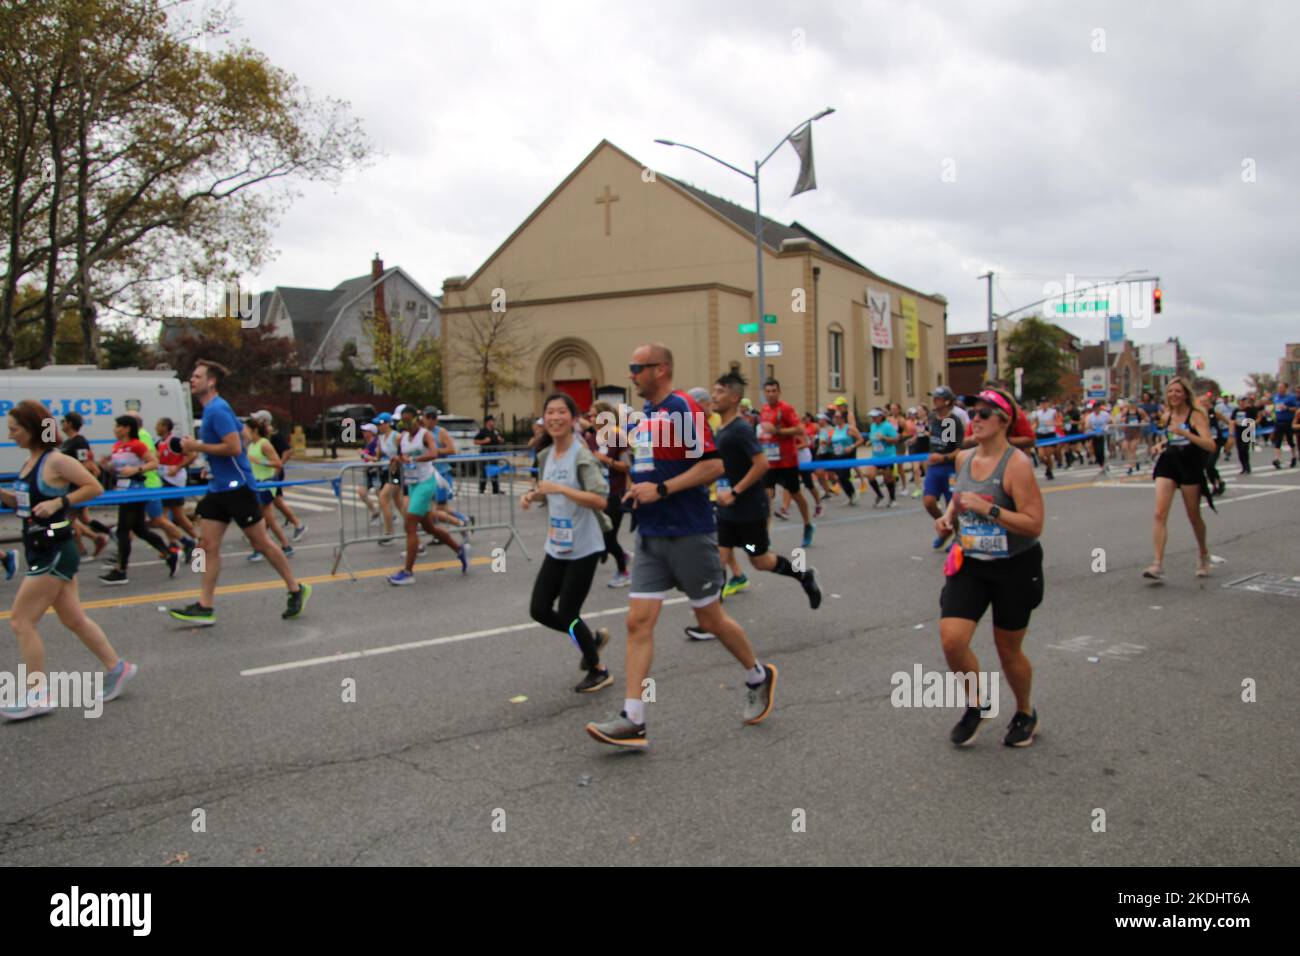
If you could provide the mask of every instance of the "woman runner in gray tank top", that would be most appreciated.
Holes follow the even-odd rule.
[[[953,498],[946,513],[934,522],[940,536],[957,532],[945,569],[946,582],[941,595],[941,640],[949,670],[965,678],[967,708],[949,738],[960,747],[972,744],[985,718],[996,717],[996,691],[987,702],[980,702],[978,687],[991,685],[979,679],[979,663],[970,646],[978,622],[991,605],[993,613],[993,634],[1003,672],[1015,696],[1017,708],[1003,742],[1010,746],[1029,747],[1037,731],[1037,715],[1031,704],[1032,667],[1021,649],[1031,613],[1043,598],[1042,550],[1038,540],[1044,522],[1044,505],[1030,459],[1007,442],[1007,432],[1017,413],[1015,401],[1001,390],[987,389],[979,394],[971,418],[971,433],[979,446],[959,454]]]

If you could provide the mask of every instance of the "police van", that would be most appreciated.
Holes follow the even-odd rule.
[[[70,411],[80,414],[84,421],[82,433],[90,443],[97,459],[107,453],[115,441],[113,426],[117,416],[138,411],[146,428],[152,432],[158,417],[169,417],[175,424],[175,435],[193,435],[192,402],[188,382],[181,380],[176,372],[132,369],[103,370],[93,366],[49,366],[39,370],[7,369],[0,372],[0,415],[4,415],[21,401],[29,399],[40,401],[60,423],[59,443],[66,439],[61,429],[61,418]],[[7,428],[0,435],[0,475],[13,475],[27,459],[27,453],[9,440]]]

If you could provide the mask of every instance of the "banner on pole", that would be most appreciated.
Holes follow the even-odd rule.
[[[801,164],[798,178],[792,196],[797,195],[805,191],[816,189],[816,183],[813,157],[812,134],[812,124],[808,123],[789,137],[789,141],[799,156]]]
[[[919,325],[916,300],[910,297],[902,296],[900,300],[900,309],[903,319],[903,326],[905,346],[905,357],[914,360],[920,358]]]
[[[867,297],[870,345],[874,348],[893,349],[892,324],[890,309],[890,294],[886,292],[878,292],[869,288],[865,291]]]

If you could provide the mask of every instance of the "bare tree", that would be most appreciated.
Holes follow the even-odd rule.
[[[443,316],[442,321],[448,323],[446,338],[446,368],[451,378],[465,383],[475,389],[484,420],[489,413],[493,398],[502,391],[529,387],[527,369],[529,360],[539,346],[539,341],[528,327],[526,312],[510,307],[510,302],[526,299],[525,287],[511,287],[499,278],[497,283],[489,289],[482,285],[477,288],[475,302],[468,304],[468,311]]]

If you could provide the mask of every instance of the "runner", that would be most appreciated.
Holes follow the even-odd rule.
[[[54,442],[44,442],[49,411],[41,403],[26,399],[9,411],[9,439],[29,454],[11,490],[0,489],[0,499],[20,517],[28,570],[13,600],[10,621],[27,675],[27,685],[22,701],[0,709],[0,716],[14,721],[51,713],[58,701],[51,698],[46,673],[45,649],[37,628],[41,619],[52,607],[62,624],[74,633],[107,670],[101,700],[115,700],[139,668],[119,657],[100,627],[87,616],[80,602],[76,577],[81,562],[68,513],[103,493],[102,486],[79,461],[58,451]]]
[[[1167,522],[1175,491],[1180,492],[1199,548],[1199,558],[1196,577],[1207,577],[1210,573],[1210,556],[1206,539],[1206,527],[1200,512],[1200,496],[1204,494],[1213,509],[1213,497],[1205,483],[1204,454],[1215,450],[1208,420],[1204,412],[1192,404],[1192,389],[1186,378],[1174,377],[1166,388],[1167,408],[1159,425],[1168,435],[1167,441],[1157,446],[1158,456],[1153,472],[1156,494],[1153,530],[1154,561],[1143,573],[1143,577],[1156,580],[1163,579],[1163,560],[1168,534]]]
[[[255,481],[259,484],[274,480],[280,469],[280,460],[269,439],[269,425],[266,419],[250,417],[245,424],[242,436]],[[256,492],[262,515],[270,532],[274,535],[285,557],[293,557],[294,549],[283,529],[274,517],[274,490],[258,488]],[[251,563],[264,561],[262,553],[254,549],[246,559]]]
[[[446,478],[435,468],[434,461],[446,450],[440,447],[436,433],[441,430],[436,427],[436,409],[426,409],[426,417],[434,422],[434,432],[422,427],[403,433],[400,439],[400,455],[395,459],[403,468],[403,478],[407,500],[405,511],[406,550],[404,568],[386,579],[393,586],[406,586],[414,583],[413,569],[420,547],[418,532],[421,527],[437,540],[455,552],[460,561],[463,575],[468,572],[470,547],[467,541],[458,545],[448,531],[437,524],[430,512],[435,498],[445,499],[448,490]]]
[[[396,460],[400,453],[400,434],[394,427],[391,413],[384,412],[376,416],[374,422],[378,427],[378,447],[383,483],[378,495],[385,535],[378,543],[381,547],[392,543],[394,534],[393,515],[394,507],[402,514],[403,502],[401,479],[402,471]]]
[[[528,510],[533,501],[547,500],[548,537],[544,546],[545,556],[533,587],[529,615],[543,626],[569,635],[582,654],[580,666],[587,674],[574,690],[579,693],[593,693],[613,684],[613,679],[599,657],[611,636],[603,626],[593,633],[581,616],[582,606],[588,596],[597,565],[605,550],[602,516],[607,503],[608,486],[601,474],[601,466],[583,440],[575,440],[574,427],[580,412],[571,396],[556,392],[546,399],[543,414],[547,437],[539,450],[538,481],[520,497],[522,509]]]
[[[1091,440],[1094,459],[1096,464],[1100,466],[1100,475],[1108,475],[1108,471],[1106,453],[1112,418],[1104,403],[1098,402],[1092,411],[1088,423],[1089,431],[1095,433]]]
[[[1158,427],[1157,423],[1161,410],[1159,403],[1155,401],[1153,392],[1145,389],[1142,393],[1142,399],[1138,406],[1147,414],[1147,425],[1145,431],[1145,437],[1149,455],[1151,462],[1156,461],[1153,452],[1156,443]]]
[[[434,465],[434,470],[443,478],[436,484],[430,515],[431,519],[452,525],[466,541],[472,534],[473,519],[451,507],[450,502],[455,497],[454,484],[454,473],[451,465],[439,460]],[[433,438],[441,458],[453,457],[458,453],[454,441],[448,430],[438,425],[440,410],[433,406],[426,406],[421,415],[424,428]]]
[[[929,426],[930,410],[923,404],[908,408],[908,416],[914,436],[907,449],[909,455],[928,455],[930,451]],[[916,499],[923,496],[923,485],[927,465],[921,462],[914,462],[911,466],[912,477],[914,486],[911,496]]]
[[[1137,457],[1137,447],[1145,430],[1147,415],[1140,405],[1126,401],[1121,408],[1117,408],[1117,414],[1124,427],[1122,446],[1125,460],[1128,464],[1127,474],[1131,476],[1136,471],[1140,471],[1141,467]]]
[[[884,410],[874,407],[869,414],[871,422],[868,435],[870,446],[870,457],[875,458],[883,458],[893,454],[895,441],[898,437],[897,429],[885,419]],[[896,502],[895,469],[893,465],[884,466],[868,465],[866,469],[867,481],[877,498],[871,507],[878,508],[884,499],[877,480],[877,476],[883,467],[885,480],[889,496],[888,508],[892,508]]]
[[[193,538],[186,535],[181,528],[166,517],[163,500],[155,498],[144,502],[145,513],[148,527],[164,535],[170,547],[183,555],[191,552],[197,543]],[[142,415],[136,410],[127,413],[137,422],[139,439],[154,457],[158,457],[157,444],[154,437],[144,425]],[[160,472],[161,462],[159,458],[159,466],[144,472],[144,488],[153,491],[164,487]]]
[[[280,462],[271,479],[278,482],[285,480],[285,467],[294,455],[292,443],[275,425],[271,412],[267,410],[258,410],[253,413],[252,418],[263,422],[266,428],[266,436]],[[292,527],[291,541],[296,542],[308,531],[307,525],[299,520],[283,492],[283,488],[276,486],[271,492],[274,507],[285,519],[285,526]],[[274,523],[274,515],[267,515],[268,525]]]
[[[758,436],[771,467],[763,479],[770,498],[774,496],[777,485],[787,490],[797,506],[803,522],[802,547],[807,548],[812,544],[815,529],[810,514],[810,510],[802,490],[798,467],[797,438],[802,432],[800,420],[794,408],[782,400],[780,384],[773,378],[764,383],[765,401],[761,409]],[[788,518],[788,513],[776,511],[777,518]]]
[[[938,519],[944,514],[938,505],[939,496],[943,496],[946,508],[952,501],[951,483],[956,471],[956,460],[967,436],[961,420],[953,413],[955,396],[949,387],[941,386],[930,393],[935,403],[934,413],[927,425],[929,455],[924,483],[923,506],[933,519]],[[943,550],[949,535],[939,535],[931,542],[934,550]]]
[[[230,373],[225,367],[211,360],[199,359],[189,380],[191,392],[204,407],[198,438],[187,436],[181,439],[182,452],[205,454],[210,474],[207,493],[199,502],[196,513],[201,520],[200,533],[204,561],[199,600],[183,608],[169,610],[170,616],[177,620],[201,626],[215,625],[215,593],[221,570],[221,544],[231,520],[236,523],[253,549],[262,553],[284,582],[288,591],[286,609],[281,615],[284,620],[296,619],[304,611],[312,592],[312,586],[297,581],[283,552],[270,540],[257,496],[251,486],[253,480],[252,469],[241,440],[242,428],[228,402],[218,394],[220,382]]]
[[[1005,392],[988,389],[979,394],[971,427],[979,447],[962,451],[958,457],[954,497],[946,513],[935,521],[936,531],[941,538],[956,531],[959,538],[949,555],[941,598],[940,635],[949,671],[965,677],[967,708],[949,737],[956,746],[971,745],[982,726],[983,712],[990,708],[978,699],[979,662],[970,645],[979,620],[992,605],[993,634],[1001,666],[1015,696],[1017,707],[1003,741],[1007,746],[1030,747],[1038,730],[1038,716],[1031,702],[1032,667],[1022,648],[1032,611],[1040,605],[1044,595],[1043,552],[1038,540],[1044,526],[1044,502],[1029,458],[1007,442],[1008,427],[1017,414],[1014,400]]]
[[[1223,496],[1226,491],[1226,485],[1220,475],[1217,467],[1220,454],[1224,449],[1229,439],[1232,421],[1227,403],[1221,400],[1216,403],[1212,395],[1208,392],[1200,406],[1206,414],[1211,426],[1215,444],[1214,452],[1206,456],[1205,467],[1206,475],[1215,496]]]
[[[116,530],[118,552],[114,568],[99,578],[102,585],[109,586],[129,584],[128,569],[132,549],[131,536],[135,535],[158,551],[169,568],[169,576],[174,578],[180,559],[179,551],[170,547],[167,541],[148,527],[145,502],[119,503]],[[158,456],[140,440],[138,421],[132,415],[120,415],[115,420],[114,433],[117,440],[105,462],[110,462],[115,478],[115,486],[118,491],[137,490],[145,487],[144,473],[158,469]]]
[[[1254,430],[1257,426],[1262,409],[1253,393],[1247,393],[1238,404],[1234,418],[1235,438],[1242,475],[1251,475],[1251,458],[1254,448]],[[1252,430],[1247,437],[1247,429]]]
[[[158,472],[164,486],[184,489],[188,483],[188,468],[198,456],[193,453],[185,453],[180,450],[180,436],[174,435],[174,421],[164,416],[155,423],[155,430],[158,434],[156,448],[159,461]],[[181,541],[183,545],[182,562],[188,565],[199,534],[186,513],[183,493],[177,497],[162,501],[164,513],[170,516],[171,521],[182,533]]]
[[[897,433],[897,437],[892,448],[892,454],[903,458],[907,453],[907,446],[915,435],[915,430],[910,419],[904,414],[900,402],[889,403],[887,420],[894,426]],[[900,491],[906,491],[907,468],[902,464],[895,464],[892,469]]]
[[[1281,470],[1281,448],[1284,443],[1290,447],[1290,467],[1295,468],[1297,464],[1297,448],[1294,427],[1295,414],[1300,402],[1296,395],[1291,392],[1290,387],[1286,382],[1280,382],[1273,400],[1274,411],[1273,418],[1274,429],[1272,442],[1274,450],[1273,467]]]
[[[749,562],[755,569],[793,578],[801,584],[813,610],[821,606],[822,594],[816,569],[796,570],[790,560],[769,550],[768,514],[769,502],[763,490],[763,477],[770,467],[765,453],[754,432],[736,413],[747,382],[738,372],[731,372],[717,379],[712,391],[712,405],[719,412],[721,425],[715,436],[716,447],[726,469],[717,482],[717,511],[719,551],[724,564],[734,561],[737,549],[743,548],[748,554]],[[688,626],[685,633],[693,640],[715,640],[715,635],[701,628]]]
[[[365,483],[356,489],[357,497],[367,509],[371,526],[382,521],[378,501],[378,496],[384,485],[384,476],[380,467],[376,465],[365,470]],[[366,438],[365,442],[359,454],[362,461],[374,463],[379,461],[379,449],[378,426],[371,422],[362,425],[361,429]]]
[[[1058,414],[1056,410],[1046,399],[1042,399],[1032,416],[1036,430],[1036,437],[1039,453],[1045,464],[1045,479],[1054,480],[1053,464],[1058,462],[1058,445],[1043,445],[1044,442],[1057,437],[1056,432]]]
[[[644,748],[647,744],[642,682],[649,676],[653,655],[653,631],[664,601],[672,588],[685,592],[700,628],[716,636],[745,670],[746,698],[742,713],[745,724],[756,724],[767,718],[773,709],[778,672],[776,666],[760,664],[742,627],[727,614],[719,602],[722,575],[714,519],[704,487],[726,471],[698,404],[672,386],[673,358],[671,351],[661,344],[646,344],[635,349],[629,369],[637,394],[645,400],[644,419],[636,428],[632,482],[624,499],[636,509],[639,520],[627,622],[626,693],[623,712],[607,721],[587,724],[586,732],[599,742],[627,748]]]
[[[836,407],[829,438],[832,460],[853,460],[856,456],[856,449],[865,442],[861,433],[848,420],[847,408]],[[848,506],[854,507],[858,505],[854,469],[846,467],[841,469],[833,469],[846,496]]]
[[[61,426],[66,439],[60,449],[63,454],[73,458],[83,465],[91,476],[98,479],[100,472],[88,440],[81,433],[84,423],[82,416],[75,412],[68,412],[62,420]],[[69,515],[78,538],[79,554],[86,554],[80,544],[80,537],[89,537],[93,543],[92,558],[98,558],[109,541],[109,529],[89,517],[88,509],[78,508],[72,510]],[[10,579],[14,575],[8,572]]]

